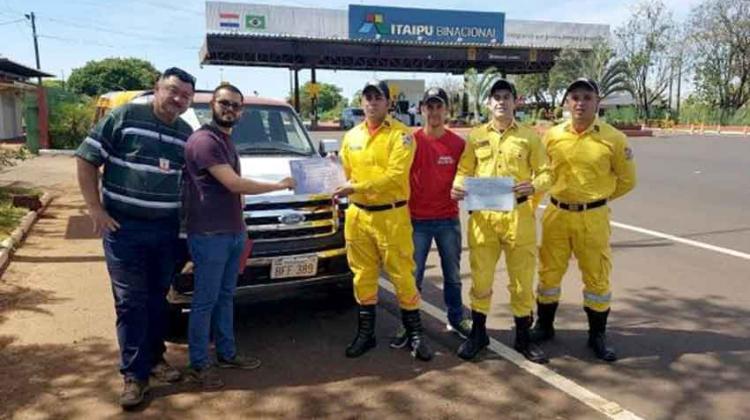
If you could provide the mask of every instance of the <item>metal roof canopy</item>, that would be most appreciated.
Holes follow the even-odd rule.
[[[15,62],[3,57],[0,57],[0,73],[15,79],[38,77],[53,77],[53,75],[31,68]]]
[[[396,42],[361,40],[308,38],[251,34],[209,33],[200,53],[201,64],[243,66],[284,67],[296,70],[309,68],[314,69],[427,72],[462,74],[469,68],[475,68],[480,71],[492,66],[507,74],[522,74],[546,72],[550,70],[560,49],[483,45]]]

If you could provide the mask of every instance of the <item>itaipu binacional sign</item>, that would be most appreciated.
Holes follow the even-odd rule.
[[[503,42],[505,17],[504,13],[458,11],[354,5],[350,5],[348,17],[350,39],[397,40],[405,41],[490,44]]]

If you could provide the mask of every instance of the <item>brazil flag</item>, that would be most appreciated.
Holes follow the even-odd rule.
[[[246,15],[245,17],[246,29],[266,29],[266,21],[265,16],[255,15]]]

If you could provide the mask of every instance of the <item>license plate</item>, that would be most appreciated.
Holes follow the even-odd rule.
[[[270,277],[272,279],[276,279],[296,277],[305,277],[314,276],[317,272],[317,266],[318,260],[317,256],[306,256],[303,257],[276,258],[272,260]]]

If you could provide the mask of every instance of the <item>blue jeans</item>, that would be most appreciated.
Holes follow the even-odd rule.
[[[421,291],[427,257],[434,239],[439,253],[444,281],[443,286],[444,299],[447,309],[448,319],[451,324],[457,324],[463,319],[463,310],[460,279],[461,233],[460,222],[458,218],[448,219],[420,220],[412,219],[413,230],[414,256],[416,267],[415,275],[417,286]]]
[[[194,266],[194,290],[189,318],[188,337],[190,364],[193,368],[200,369],[210,364],[208,352],[211,330],[213,333],[217,355],[223,359],[234,359],[236,352],[233,325],[233,301],[239,269],[239,261],[246,241],[247,233],[210,234],[188,234],[188,244]]]
[[[124,376],[144,380],[149,378],[152,367],[162,358],[165,351],[164,338],[168,313],[166,297],[175,269],[175,256],[177,249],[179,224],[177,220],[147,220],[130,218],[112,213],[112,217],[118,221],[121,227],[117,231],[104,233],[103,244],[106,262],[111,281],[116,313],[116,326],[121,358],[120,371]]]

